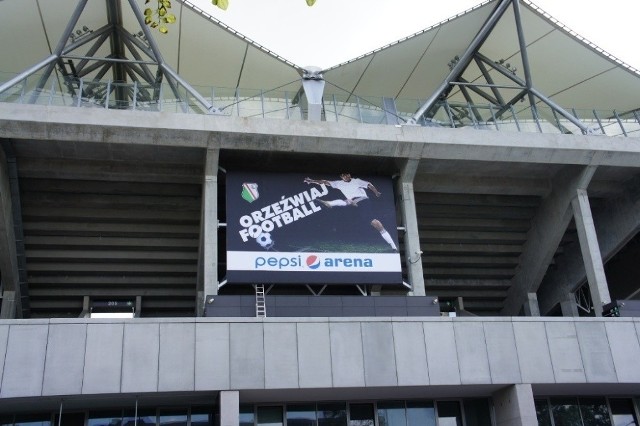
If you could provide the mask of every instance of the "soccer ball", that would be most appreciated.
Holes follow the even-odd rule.
[[[264,232],[259,235],[256,239],[257,243],[265,249],[269,249],[274,245],[274,241],[271,238],[271,234],[267,232]]]

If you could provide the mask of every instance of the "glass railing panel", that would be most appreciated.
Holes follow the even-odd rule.
[[[148,84],[96,81],[68,78],[54,73],[44,82],[39,75],[32,75],[17,83],[0,94],[0,102],[147,111],[158,111],[193,114],[206,114],[208,107],[202,103],[202,98],[218,109],[221,115],[296,120],[306,120],[306,101],[303,94],[297,100],[295,92],[265,91],[258,89],[243,89],[200,86],[189,89],[177,83],[165,82],[158,86]],[[534,109],[525,101],[506,108],[485,104],[481,105],[458,104],[441,101],[432,109],[430,118],[420,118],[418,125],[441,127],[470,127],[481,130],[554,134],[582,134],[583,130],[568,117],[541,103],[537,104]],[[347,122],[378,124],[387,124],[390,116],[393,123],[409,121],[425,101],[420,99],[394,99],[395,111],[384,111],[384,105],[391,105],[380,97],[358,97],[346,93],[324,95],[322,120],[333,122]],[[578,110],[568,109],[567,113],[582,122],[590,135],[622,136],[640,137],[640,112],[620,112],[604,109]],[[14,75],[0,72],[0,81],[9,81]]]
[[[361,116],[361,110],[357,99],[355,96],[346,94],[336,94],[335,97],[337,109],[337,121],[342,122],[355,122],[359,123],[362,121]],[[333,101],[334,97],[331,97],[331,101]],[[324,101],[327,102],[326,96]],[[334,119],[336,115],[334,112]]]

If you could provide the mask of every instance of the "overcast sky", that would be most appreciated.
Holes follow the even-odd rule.
[[[326,68],[339,64],[421,30],[466,10],[480,3],[480,0],[317,0],[315,6],[309,8],[304,0],[229,0],[230,6],[226,12],[211,5],[210,0],[190,0],[195,4],[234,29],[288,60],[300,66],[314,65]],[[537,5],[571,29],[636,69],[640,69],[640,0],[610,0],[604,1],[566,0],[535,0]]]

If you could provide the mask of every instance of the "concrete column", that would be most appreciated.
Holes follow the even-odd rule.
[[[519,265],[514,276],[502,311],[502,315],[515,315],[519,312],[526,300],[528,293],[536,292],[546,274],[569,223],[572,217],[571,202],[575,196],[577,189],[587,187],[596,170],[595,166],[580,167],[566,166],[554,176],[551,193],[542,201],[533,220],[524,245]]]
[[[11,189],[9,175],[9,167],[4,150],[0,146],[0,274],[2,281],[2,286],[4,290],[2,304],[2,318],[8,319],[22,316],[20,304],[20,289],[19,268],[17,254],[12,205]]]
[[[198,316],[204,315],[205,296],[209,295],[217,295],[218,291],[218,219],[217,214],[218,206],[217,199],[218,195],[217,180],[219,153],[219,149],[207,149],[205,164],[202,195],[200,249],[198,272]]]
[[[575,299],[574,293],[568,293],[564,299],[560,301],[561,312],[563,317],[578,317],[579,315],[578,308]]]
[[[496,422],[496,426],[537,426],[538,424],[531,384],[518,384],[509,386],[496,392],[492,396],[495,408]]]
[[[239,426],[239,391],[220,391],[219,396],[220,420],[220,426]]]
[[[596,316],[602,316],[602,305],[612,302],[610,296],[603,263],[589,201],[587,191],[583,189],[577,189],[577,195],[572,201],[572,206],[584,264],[594,309]]]
[[[0,310],[0,319],[12,319],[16,318],[16,308],[15,291],[4,291],[2,295],[2,302]]]
[[[425,296],[425,284],[422,265],[422,251],[420,248],[418,225],[413,185],[413,181],[418,167],[419,160],[415,159],[409,159],[403,167],[398,184],[398,192],[400,196],[400,205],[401,219],[405,229],[404,243],[405,249],[405,262],[409,283],[412,287],[412,295],[417,296]]]
[[[524,305],[524,310],[525,316],[536,317],[540,316],[540,311],[537,297],[537,293],[527,293],[527,299]]]

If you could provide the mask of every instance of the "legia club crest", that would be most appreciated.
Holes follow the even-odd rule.
[[[256,201],[259,197],[258,184],[254,183],[243,183],[241,195],[243,199],[250,203]]]

